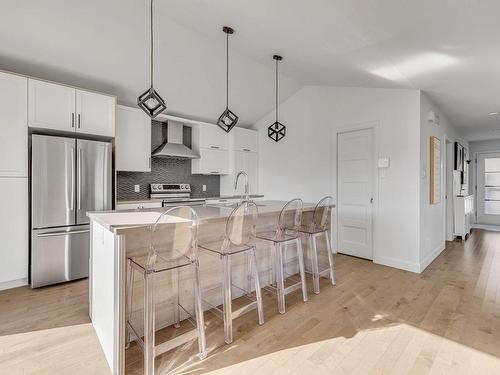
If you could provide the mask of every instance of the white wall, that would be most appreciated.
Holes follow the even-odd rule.
[[[375,125],[377,156],[390,158],[390,168],[379,172],[376,183],[378,191],[375,201],[376,213],[374,219],[374,262],[418,272],[420,268],[419,261],[419,178],[420,152],[420,92],[416,90],[402,90],[326,87],[311,86],[303,88],[280,106],[280,121],[287,126],[286,138],[277,143],[267,137],[267,126],[273,122],[274,114],[270,113],[255,124],[260,133],[260,191],[270,199],[288,199],[299,197],[308,202],[313,202],[328,194],[332,194],[336,200],[336,132],[341,129],[355,129],[361,124]],[[337,237],[334,230],[333,237],[335,246]]]
[[[441,252],[445,248],[446,232],[446,206],[445,201],[446,189],[446,172],[445,167],[451,171],[453,167],[453,160],[446,160],[446,140],[453,142],[458,141],[464,144],[462,137],[444,115],[428,98],[425,94],[421,93],[420,98],[420,162],[421,166],[420,191],[420,266],[421,270],[425,269]],[[441,157],[443,168],[442,167],[441,184],[442,189],[441,196],[441,203],[430,205],[430,136],[435,136],[441,140]],[[428,115],[431,110],[439,115],[440,121],[440,125],[438,126],[428,121]],[[451,195],[448,200],[451,204],[453,200]]]

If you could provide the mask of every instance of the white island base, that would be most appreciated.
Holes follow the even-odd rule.
[[[145,254],[149,243],[149,225],[153,224],[164,210],[157,208],[146,210],[128,210],[88,213],[91,220],[91,236],[89,297],[90,317],[109,365],[113,374],[124,374],[125,362],[125,309],[126,263],[127,256]],[[227,218],[232,210],[229,206],[193,206],[200,220],[198,235],[200,243],[215,241],[222,238]],[[169,302],[174,294],[170,295],[171,272],[158,273],[155,282],[155,301],[157,307],[156,330],[173,323],[173,310]],[[221,282],[221,262],[214,254],[200,250],[199,253],[202,288]],[[272,230],[276,225],[279,213],[286,201],[258,201],[259,218],[257,231]],[[271,258],[269,244],[265,242],[257,241],[257,257],[262,286],[269,284]],[[134,298],[132,306],[132,320],[141,322],[142,316],[142,295],[143,281],[137,276],[134,283]],[[192,287],[191,274],[187,272],[180,275],[181,302],[186,306],[192,306]],[[243,256],[233,262],[233,282],[244,287],[246,278],[246,262]],[[222,294],[213,293],[202,296],[215,306],[222,304]],[[303,222],[311,220],[314,204],[304,204],[303,213]],[[303,245],[307,259],[308,249],[305,240]],[[234,293],[233,298],[238,298],[242,294]],[[318,243],[319,248],[324,249],[324,243]],[[257,324],[257,314],[255,310]]]

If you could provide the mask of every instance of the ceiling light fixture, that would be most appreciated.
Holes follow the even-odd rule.
[[[228,105],[228,101],[229,93],[228,95],[229,85],[229,47],[228,45],[229,35],[234,33],[234,29],[225,25],[222,30],[226,35],[226,108],[220,116],[217,121],[217,125],[221,128],[226,132],[230,132],[233,127],[237,124],[239,117],[233,112],[229,109]]]
[[[272,139],[277,142],[284,138],[286,133],[286,126],[280,123],[278,117],[279,95],[279,81],[278,68],[278,64],[283,58],[279,55],[274,55],[273,58],[276,61],[275,68],[275,122],[268,127],[268,137]]]
[[[152,118],[154,118],[166,109],[166,105],[165,102],[159,94],[155,90],[153,86],[154,66],[154,55],[153,20],[153,0],[151,0],[150,3],[150,88],[138,97],[137,101],[137,105]]]

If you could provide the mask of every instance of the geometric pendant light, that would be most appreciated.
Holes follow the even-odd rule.
[[[268,137],[277,142],[284,138],[286,133],[286,126],[279,122],[278,115],[278,106],[279,98],[278,96],[279,92],[278,69],[278,62],[283,60],[282,56],[278,55],[274,55],[273,58],[276,62],[275,90],[275,97],[276,101],[275,106],[275,122],[268,127]]]
[[[161,97],[156,91],[153,86],[154,66],[154,49],[153,26],[153,0],[151,0],[150,5],[150,88],[143,93],[138,97],[137,102],[138,106],[152,118],[154,118],[166,109],[166,105],[164,100]]]
[[[234,30],[230,27],[224,25],[223,31],[226,35],[226,108],[219,117],[217,121],[217,125],[221,128],[228,133],[237,123],[239,117],[233,112],[229,109],[228,105],[228,101],[229,93],[228,95],[229,87],[229,51],[228,53],[229,48],[228,43],[229,35],[234,33]]]

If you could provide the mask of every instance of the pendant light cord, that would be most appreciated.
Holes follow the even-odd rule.
[[[154,63],[153,65],[154,57],[154,51],[153,22],[153,0],[151,0],[150,3],[150,54],[150,75],[151,89],[153,86],[153,75]]]
[[[276,68],[275,87],[275,98],[276,102],[275,111],[276,122],[278,122],[278,83],[279,85],[278,78],[278,59],[276,59]]]
[[[228,47],[229,33],[226,33],[226,109],[228,109],[228,99],[229,81],[229,56]]]

